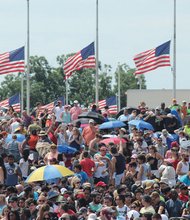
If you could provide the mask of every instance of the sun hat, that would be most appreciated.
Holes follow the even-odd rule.
[[[94,123],[95,122],[92,118],[91,120],[90,118],[89,123]]]

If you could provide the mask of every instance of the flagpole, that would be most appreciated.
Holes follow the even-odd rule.
[[[29,36],[29,0],[27,0],[27,112],[29,115],[30,111],[30,72],[29,57],[29,51],[30,53],[29,48],[30,45],[29,42],[30,44],[29,39],[30,41]]]
[[[68,80],[67,78],[65,82],[66,88],[66,105],[68,105]]]
[[[118,71],[119,69],[118,74],[118,111],[120,111],[121,105],[121,81],[120,77],[121,79],[120,71],[121,67],[119,63],[119,66]]]
[[[173,98],[176,98],[176,0],[174,0],[174,33],[173,48]]]
[[[23,112],[24,106],[24,97],[23,99],[24,91],[24,73],[21,73],[21,112]]]
[[[99,50],[98,46],[98,42],[99,44],[98,39],[98,0],[96,0],[96,94],[95,98],[96,104],[98,104],[99,98],[99,86],[98,77],[99,79],[98,74],[98,66],[99,64],[98,51],[99,53],[98,48]]]

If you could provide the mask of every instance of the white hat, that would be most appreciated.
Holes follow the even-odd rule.
[[[95,122],[92,118],[91,120],[90,118],[89,123],[94,123]]]
[[[78,101],[76,100],[75,99],[73,103],[75,104],[78,104]]]
[[[60,192],[62,193],[60,194],[63,194],[68,190],[65,188],[61,188]]]
[[[132,217],[135,218],[139,218],[140,214],[140,213],[135,210],[130,210],[127,214],[128,219],[131,219]]]
[[[90,215],[89,213],[88,220],[96,220],[97,219],[97,215],[93,213],[91,213]]]

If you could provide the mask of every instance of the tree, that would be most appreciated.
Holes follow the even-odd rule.
[[[103,69],[101,73],[99,75],[99,100],[101,100],[109,97],[114,95],[114,93],[112,89],[112,77],[109,75],[112,69],[113,68],[109,65],[107,65],[105,64]]]
[[[117,93],[118,93],[118,74],[120,74],[120,84],[121,102],[121,107],[123,107],[127,105],[126,100],[126,93],[128,89],[138,89],[139,87],[139,81],[134,75],[135,69],[131,69],[128,65],[124,63],[125,64],[118,64],[118,66],[115,73],[116,84],[114,87],[114,92]],[[144,74],[140,76],[141,82],[141,87],[142,89],[146,89]]]

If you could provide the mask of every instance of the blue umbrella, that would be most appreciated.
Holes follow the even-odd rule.
[[[99,129],[107,129],[118,128],[126,126],[126,124],[120,121],[116,120],[117,121],[113,121],[105,122],[99,126]]]
[[[70,154],[74,154],[77,150],[74,148],[67,145],[58,145],[58,151],[59,153]]]
[[[154,130],[153,126],[149,123],[146,122],[142,120],[132,120],[128,122],[128,125],[136,126],[137,129],[141,129]]]
[[[25,135],[21,134],[13,134],[17,136],[17,141],[21,143],[22,142],[25,140]],[[6,142],[7,143],[11,141],[12,141],[12,137],[13,135],[12,134],[8,134],[8,135],[5,140]]]

